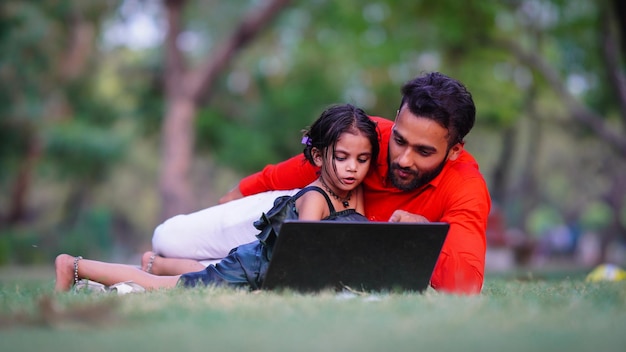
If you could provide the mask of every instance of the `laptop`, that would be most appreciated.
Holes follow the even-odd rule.
[[[268,290],[290,290],[304,292],[313,292],[331,289],[340,290],[391,292],[422,292],[429,286],[430,279],[449,228],[448,223],[408,223],[309,221],[286,221],[282,226],[273,250],[273,254],[262,287]]]

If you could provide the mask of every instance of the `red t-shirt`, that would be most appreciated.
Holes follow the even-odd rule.
[[[486,226],[491,204],[488,190],[477,163],[470,153],[464,150],[456,160],[447,162],[440,174],[428,184],[414,191],[402,191],[394,187],[387,178],[388,166],[387,162],[389,141],[393,122],[379,117],[370,117],[377,123],[381,139],[380,144],[380,152],[376,167],[372,167],[363,182],[365,202],[365,216],[372,221],[387,221],[396,209],[401,209],[414,214],[422,215],[432,222],[445,222],[450,224],[450,229],[432,276],[431,287],[446,292],[472,294],[480,293],[483,284],[486,246]],[[242,179],[238,187],[243,195],[249,195],[271,190],[284,190],[304,187],[317,178],[317,169],[306,161],[302,154],[277,164],[267,166],[261,171]]]

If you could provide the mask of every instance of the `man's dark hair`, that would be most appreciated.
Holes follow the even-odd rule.
[[[437,72],[433,72],[418,77],[406,83],[402,88],[402,98],[399,110],[406,104],[413,115],[429,118],[434,120],[449,131],[448,143],[450,147],[458,143],[462,143],[464,138],[474,126],[476,110],[471,94],[461,82]]]

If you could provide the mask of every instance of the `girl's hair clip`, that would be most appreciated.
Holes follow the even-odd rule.
[[[302,144],[307,145],[311,145],[311,141],[309,137],[307,136],[303,136],[302,140],[301,141]]]

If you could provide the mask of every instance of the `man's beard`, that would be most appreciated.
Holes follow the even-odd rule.
[[[397,163],[393,163],[389,160],[389,164],[388,177],[393,185],[397,188],[403,191],[411,191],[419,188],[427,184],[440,174],[447,160],[448,152],[440,164],[435,168],[426,172],[418,172],[409,168],[402,168]],[[409,180],[402,180],[395,175],[394,170],[401,170],[414,176]]]

